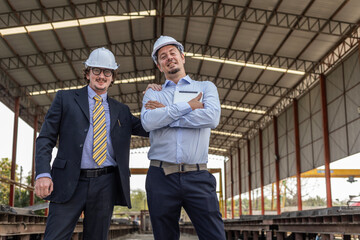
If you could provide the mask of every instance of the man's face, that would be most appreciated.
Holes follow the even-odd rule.
[[[168,75],[175,74],[179,72],[180,71],[184,71],[185,58],[183,54],[180,53],[176,46],[170,45],[169,45],[162,47],[158,52],[158,63],[157,65],[160,71],[163,72]]]
[[[99,95],[106,93],[113,79],[112,69],[94,68],[90,68],[90,70],[88,74],[87,73],[87,78],[89,81],[89,86]],[[111,72],[111,74],[109,77],[109,72]]]

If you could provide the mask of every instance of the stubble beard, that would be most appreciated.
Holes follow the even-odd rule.
[[[173,69],[169,71],[168,70],[168,74],[175,74],[179,72],[180,70],[180,68],[176,68],[174,69]]]

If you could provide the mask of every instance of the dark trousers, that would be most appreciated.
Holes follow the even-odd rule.
[[[224,226],[219,209],[219,205],[216,193],[216,180],[213,175],[206,171],[195,171],[183,173],[175,173],[165,176],[163,169],[158,167],[150,166],[146,180],[146,187],[149,211],[155,240],[178,240],[180,236],[179,229],[179,220],[182,206],[189,216],[195,228],[200,240],[226,240],[225,235]]]
[[[109,228],[115,200],[115,191],[116,181],[114,172],[94,178],[80,178],[75,193],[69,201],[65,203],[57,203],[51,202],[49,208],[49,215],[47,219],[47,223],[45,233],[44,240],[70,240],[77,222],[82,211],[84,211],[83,232],[83,239],[88,240],[106,240],[107,238]]]

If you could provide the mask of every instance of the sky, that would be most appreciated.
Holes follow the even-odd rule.
[[[33,134],[33,128],[26,124],[23,120],[19,119],[18,139],[17,150],[17,158],[16,163],[23,168],[23,176],[27,176],[31,170],[32,162]],[[2,137],[0,139],[0,158],[12,158],[12,149],[14,117],[14,113],[8,108],[0,102],[0,132]],[[360,195],[360,181],[352,183],[347,182],[347,179],[333,178],[331,182],[332,186],[332,198],[341,200],[348,199],[350,195]],[[149,160],[147,158],[147,148],[131,150],[130,159],[130,168],[148,168],[149,164]],[[326,197],[325,180],[323,179],[307,179],[309,188],[303,189],[303,195],[314,196],[314,192],[321,197]],[[344,159],[331,163],[330,169],[360,169],[360,153]],[[132,175],[130,180],[131,188],[132,190],[139,189],[145,190],[145,175]],[[222,156],[209,155],[208,168],[222,168],[222,173],[224,177],[223,171],[225,158]],[[219,174],[215,174],[218,184],[219,182]],[[56,154],[56,148],[53,152],[53,158]],[[20,173],[20,166],[18,171]],[[217,188],[219,189],[219,184]]]

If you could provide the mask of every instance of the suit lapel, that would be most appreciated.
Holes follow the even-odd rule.
[[[108,101],[110,113],[110,131],[112,130],[116,123],[118,119],[118,116],[120,111],[120,107],[116,107],[116,105],[114,101],[112,101],[114,100],[108,97]]]
[[[88,95],[87,86],[85,86],[85,87],[78,90],[75,94],[75,100],[80,107],[82,111],[85,115],[89,122],[90,122],[89,112],[89,108]]]

